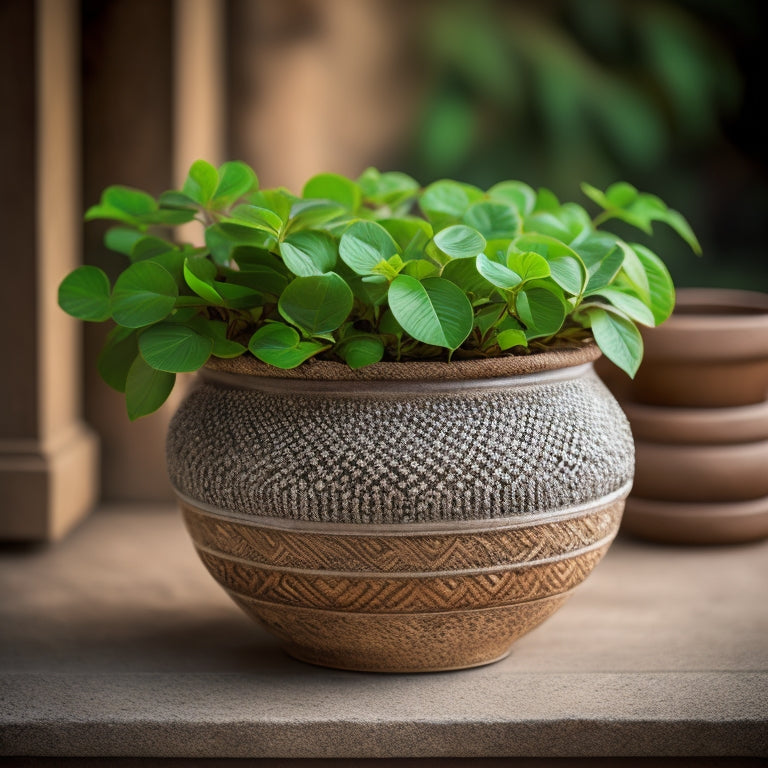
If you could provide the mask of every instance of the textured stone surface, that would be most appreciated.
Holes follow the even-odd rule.
[[[506,660],[477,670],[414,676],[386,676],[319,669],[290,659],[231,603],[200,564],[178,514],[170,510],[115,509],[97,514],[65,541],[53,549],[4,549],[0,562],[0,755],[97,755],[201,757],[360,757],[674,755],[768,756],[768,610],[763,589],[768,578],[768,543],[718,548],[661,547],[619,538],[604,560],[562,610],[516,644]]]

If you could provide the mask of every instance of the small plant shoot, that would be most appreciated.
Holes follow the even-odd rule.
[[[96,266],[80,266],[63,280],[58,291],[60,308],[80,320],[114,324],[98,364],[106,383],[124,393],[131,420],[157,410],[170,393],[177,373],[199,370],[211,356],[225,358],[249,354],[272,366],[289,370],[313,358],[335,361],[357,368],[383,361],[446,360],[534,354],[550,349],[596,343],[610,360],[632,377],[641,362],[643,347],[638,325],[662,324],[674,308],[674,287],[663,261],[645,245],[626,241],[604,228],[614,220],[649,234],[657,221],[669,226],[698,254],[701,247],[685,218],[657,198],[620,181],[603,191],[584,183],[582,190],[595,210],[592,214],[576,202],[560,203],[548,189],[535,190],[521,181],[502,181],[487,190],[445,179],[424,188],[406,174],[368,169],[356,180],[327,172],[310,179],[298,197],[283,189],[260,189],[253,169],[237,161],[216,168],[201,159],[194,163],[182,187],[154,197],[138,190],[112,185],[86,214],[86,220],[105,219],[115,223],[105,236],[105,246],[126,256],[126,267],[113,283]],[[169,228],[195,220],[201,224],[203,247],[167,240]]]

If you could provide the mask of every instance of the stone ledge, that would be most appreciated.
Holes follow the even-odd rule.
[[[168,508],[113,508],[96,514],[55,549],[5,548],[0,561],[0,755],[202,758],[357,758],[679,756],[768,757],[768,609],[763,590],[768,576],[768,543],[706,549],[663,547],[619,539],[597,570],[556,615],[516,644],[506,660],[480,669],[417,676],[360,674],[315,668],[285,657],[274,640],[240,614],[199,563],[177,514]]]

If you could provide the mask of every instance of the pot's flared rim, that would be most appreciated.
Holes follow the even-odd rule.
[[[558,348],[528,355],[512,355],[503,357],[465,360],[457,360],[450,362],[434,361],[380,362],[355,370],[342,363],[311,359],[295,369],[280,369],[266,364],[249,355],[229,359],[211,358],[201,372],[204,377],[208,372],[271,379],[328,382],[365,382],[382,381],[395,382],[466,381],[520,377],[592,364],[601,354],[599,349],[593,342],[578,347]]]

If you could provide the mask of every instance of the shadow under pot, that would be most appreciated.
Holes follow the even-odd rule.
[[[634,380],[615,382],[620,399],[655,405],[681,406],[697,408],[724,407],[761,403],[768,397],[768,294],[739,290],[684,288],[678,290],[676,307],[672,316],[659,328],[643,329],[645,352],[644,360]]]

